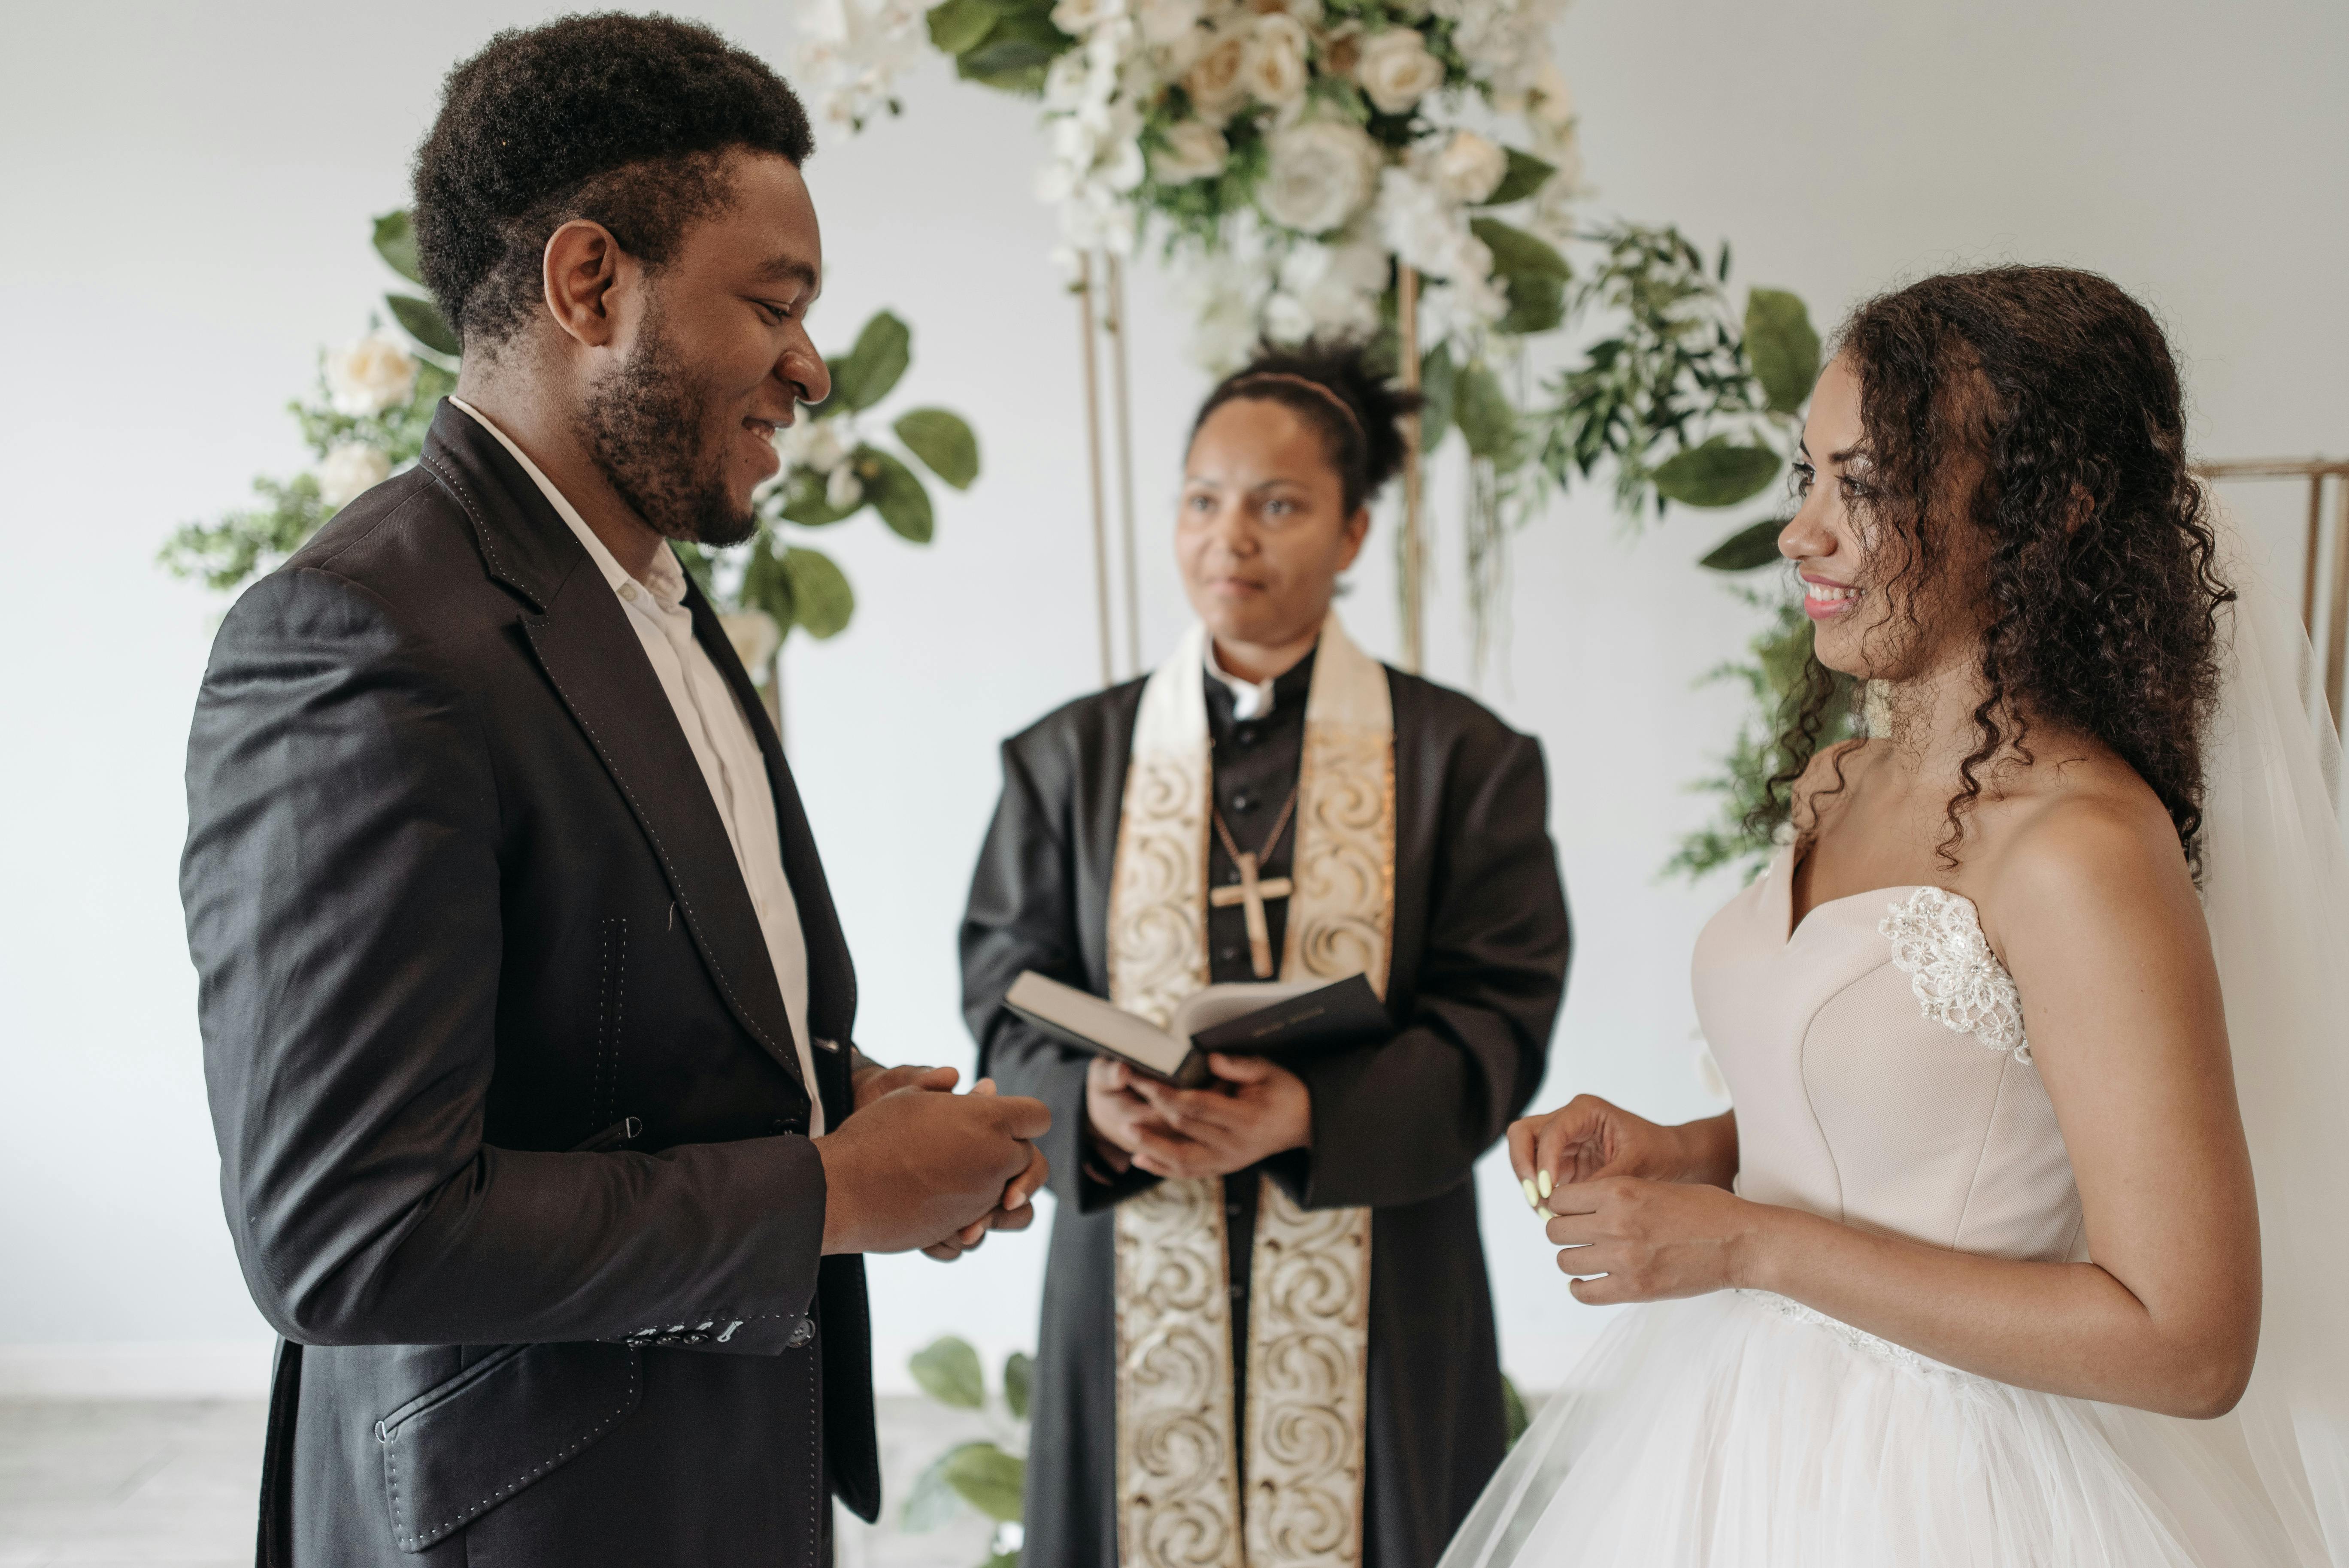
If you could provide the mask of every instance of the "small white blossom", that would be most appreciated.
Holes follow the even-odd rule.
[[[852,464],[844,462],[830,470],[825,488],[825,502],[833,511],[844,512],[857,506],[864,499],[864,488]]]
[[[1061,32],[1072,37],[1082,38],[1098,24],[1111,17],[1125,15],[1124,0],[1059,0],[1050,12],[1050,20]]]
[[[801,17],[807,36],[797,53],[801,72],[813,78],[823,114],[832,122],[854,129],[891,102],[896,78],[917,60],[926,41],[921,9],[905,0],[812,0]]]
[[[329,449],[316,472],[322,501],[330,508],[341,508],[388,477],[392,469],[388,457],[375,447],[358,442],[345,442]]]
[[[406,403],[413,394],[419,372],[419,363],[397,336],[380,328],[326,356],[324,367],[332,407],[336,413],[352,418],[372,418]]]
[[[843,466],[855,444],[855,431],[845,417],[819,419],[802,413],[774,438],[785,470],[802,469],[829,475]]]

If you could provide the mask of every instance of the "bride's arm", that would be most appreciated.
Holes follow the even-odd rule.
[[[1982,892],[1985,920],[2023,996],[2033,1053],[2054,1106],[2080,1191],[2092,1264],[2030,1263],[1981,1257],[1873,1233],[1796,1211],[1746,1202],[1713,1189],[1609,1178],[1556,1191],[1552,1240],[1595,1244],[1560,1256],[1567,1272],[1608,1276],[1574,1282],[1577,1297],[1592,1302],[1651,1299],[1739,1285],[1774,1291],[1936,1359],[2011,1384],[2187,1416],[2212,1417],[2231,1408],[2249,1377],[2260,1326],[2259,1231],[2250,1164],[2236,1103],[2218,982],[2199,906],[2176,847],[2122,809],[2078,800],[2053,810],[2010,846]]]

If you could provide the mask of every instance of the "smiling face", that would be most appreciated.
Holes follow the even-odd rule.
[[[1978,601],[1950,590],[1967,579],[1966,563],[1980,560],[1971,528],[1950,526],[1947,515],[1923,523],[1939,531],[1929,571],[1921,582],[1915,542],[1887,523],[1876,505],[1878,474],[1867,445],[1858,375],[1847,357],[1838,356],[1824,369],[1812,397],[1795,474],[1801,506],[1777,539],[1780,553],[1794,562],[1805,588],[1805,611],[1814,623],[1816,655],[1826,667],[1863,679],[1912,680],[1955,656],[1970,656],[1980,628]]]
[[[1201,426],[1192,442],[1178,513],[1175,551],[1188,599],[1219,645],[1278,648],[1313,637],[1328,614],[1338,576],[1355,560],[1370,524],[1367,507],[1345,511],[1342,484],[1321,433],[1294,410],[1270,398],[1237,397],[1217,407]]]
[[[733,198],[687,230],[667,263],[638,271],[632,333],[612,365],[593,381],[581,410],[582,433],[595,459],[613,487],[646,523],[663,535],[716,545],[740,542],[753,528],[752,491],[780,469],[773,433],[794,421],[796,402],[820,402],[830,393],[829,371],[807,335],[806,316],[822,285],[821,237],[812,204],[796,167],[773,154],[738,152],[727,156],[722,173]]]

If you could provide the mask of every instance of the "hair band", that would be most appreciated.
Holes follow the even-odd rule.
[[[1367,448],[1367,435],[1356,412],[1348,401],[1329,386],[1306,377],[1289,372],[1267,370],[1243,373],[1226,383],[1226,391],[1236,392],[1250,384],[1274,382],[1295,386],[1309,390],[1327,401],[1339,411]]]

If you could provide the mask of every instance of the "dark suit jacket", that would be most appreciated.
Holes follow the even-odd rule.
[[[349,505],[289,562],[243,594],[219,633],[193,723],[188,769],[190,831],[181,876],[228,1222],[252,1295],[284,1338],[263,1493],[262,1562],[322,1568],[433,1561],[559,1565],[809,1563],[824,1550],[830,1490],[868,1519],[879,1504],[862,1261],[820,1257],[826,1191],[788,1016],[719,811],[622,607],[570,530],[510,455],[469,416],[443,404],[418,466]],[[810,961],[809,1032],[829,1124],[847,1116],[854,977],[811,834],[777,740],[709,604],[693,593],[696,634],[750,713],[767,761]],[[643,1130],[626,1147],[573,1152],[629,1117]]]

